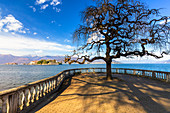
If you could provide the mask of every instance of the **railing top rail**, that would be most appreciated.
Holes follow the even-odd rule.
[[[0,91],[0,97],[4,95],[6,95],[14,93],[18,91],[24,90],[25,88],[35,86],[38,84],[39,84],[52,79],[59,76],[60,75],[65,71],[63,71],[61,72],[56,75],[46,78],[36,81],[23,85],[19,86],[15,88],[8,89],[3,91]]]
[[[133,70],[146,71],[151,72],[155,72],[166,73],[170,73],[170,72],[161,71],[151,70],[137,69],[123,68],[111,68],[114,69],[120,69]],[[66,70],[64,71],[68,71],[71,70],[69,71],[73,70],[77,70],[90,69],[107,69],[105,68],[77,68],[73,69]]]
[[[47,81],[59,76],[60,75],[65,72],[77,70],[81,70],[94,69],[107,69],[105,68],[77,68],[75,69],[70,69],[62,71],[56,75],[43,79],[33,82],[27,84],[14,88],[2,91],[0,91],[0,97],[4,95],[8,95],[14,93],[18,91],[24,90],[26,88],[31,87],[44,82],[45,81]],[[170,72],[156,71],[152,70],[148,70],[136,69],[122,68],[113,68],[111,69],[116,69],[131,70],[136,70],[143,71],[152,72],[156,72],[170,74]]]

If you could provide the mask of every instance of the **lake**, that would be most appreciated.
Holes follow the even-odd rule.
[[[104,64],[82,64],[84,65],[75,64],[69,65],[65,64],[63,65],[25,65],[0,65],[0,91],[7,89],[13,88],[18,86],[22,85],[35,81],[52,76],[53,76],[62,71],[67,69],[82,68],[104,68],[107,66]],[[170,72],[170,64],[112,64],[112,68],[122,68],[139,69],[152,70],[161,71]]]

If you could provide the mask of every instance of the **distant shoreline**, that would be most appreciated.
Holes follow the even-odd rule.
[[[170,64],[170,63],[112,63],[112,64]],[[34,66],[48,66],[49,65],[49,66],[55,66],[55,64],[52,64],[52,65],[49,64],[36,64]],[[78,63],[73,63],[73,64],[66,64],[65,63],[61,65],[73,65]],[[90,64],[96,64],[97,66],[98,64],[105,64],[105,63],[90,63]],[[19,66],[24,66],[23,64],[18,64]],[[79,64],[79,65],[89,65],[89,64]],[[33,66],[33,65],[25,65],[25,66]],[[0,64],[0,65],[6,65],[6,64]],[[15,66],[15,65],[9,65],[9,66]],[[59,64],[56,64],[56,65],[59,65]],[[16,65],[17,66],[17,65]]]

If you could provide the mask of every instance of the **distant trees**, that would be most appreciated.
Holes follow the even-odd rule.
[[[42,64],[43,62],[43,60],[41,60],[36,63],[38,64]]]
[[[37,62],[37,64],[41,65],[45,65],[50,64],[48,65],[52,64],[50,65],[55,64],[63,64],[61,62],[57,62],[54,58],[54,60],[45,60],[43,59]]]
[[[164,16],[160,16],[159,9],[149,9],[142,3],[136,0],[97,0],[96,5],[87,7],[82,13],[83,24],[79,26],[80,27],[74,31],[73,37],[74,41],[78,41],[79,46],[76,51],[75,49],[72,55],[66,56],[65,61],[70,64],[74,62],[81,64],[85,64],[85,61],[92,62],[95,60],[101,59],[106,62],[107,74],[107,80],[112,79],[111,72],[111,65],[112,59],[123,57],[129,57],[138,56],[142,57],[146,55],[155,57],[156,58],[162,58],[164,54],[170,54],[170,40],[169,36],[170,26],[168,22],[169,17]],[[72,59],[73,55],[77,57],[77,59]],[[160,55],[158,54],[160,51]]]

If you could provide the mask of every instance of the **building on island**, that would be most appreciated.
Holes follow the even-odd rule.
[[[28,64],[31,65],[36,65],[38,61],[32,61]]]
[[[18,63],[7,63],[4,65],[18,65]]]

